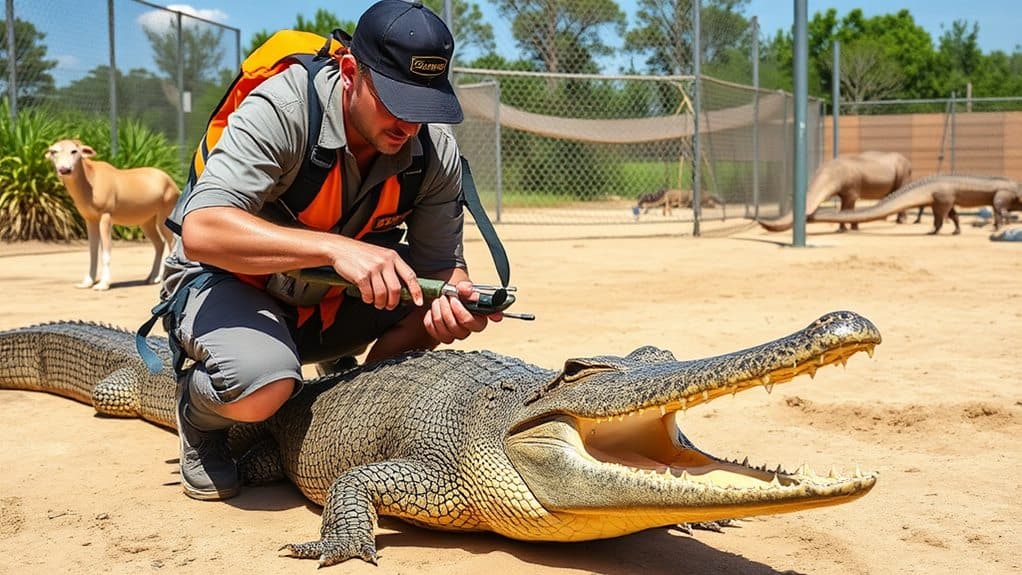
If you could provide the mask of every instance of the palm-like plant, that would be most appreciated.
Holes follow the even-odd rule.
[[[62,137],[66,123],[39,109],[27,109],[20,111],[16,120],[11,119],[6,103],[0,103],[0,150],[4,151],[0,159],[0,240],[9,241],[34,239],[66,241],[84,235],[83,223],[63,185],[56,176],[52,164],[43,156],[49,145]]]

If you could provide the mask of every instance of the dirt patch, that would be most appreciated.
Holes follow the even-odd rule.
[[[988,241],[988,232],[965,225],[961,236],[928,236],[926,225],[863,224],[860,233],[835,234],[831,225],[811,224],[806,249],[788,247],[792,236],[741,226],[720,234],[708,224],[703,238],[688,237],[689,223],[657,229],[658,237],[635,237],[646,226],[582,229],[501,225],[520,298],[513,309],[537,314],[535,323],[508,320],[454,346],[460,349],[490,349],[556,369],[569,357],[627,353],[643,345],[657,345],[685,360],[727,353],[786,335],[830,311],[849,308],[873,320],[885,338],[872,359],[860,353],[843,368],[829,368],[783,385],[771,395],[754,391],[694,408],[683,423],[694,442],[711,452],[796,467],[804,460],[824,471],[831,463],[880,470],[878,485],[866,497],[842,506],[743,521],[719,534],[659,529],[617,539],[576,544],[542,544],[513,541],[490,534],[458,534],[429,531],[384,518],[377,533],[380,566],[351,561],[323,572],[448,575],[499,572],[522,574],[742,573],[883,574],[920,573],[1015,573],[1022,569],[1022,547],[1017,530],[1017,475],[1022,459],[1017,327],[1022,324],[1022,261],[1016,245]],[[281,544],[317,538],[321,514],[289,484],[252,488],[227,503],[196,503],[181,494],[176,471],[177,443],[174,435],[139,421],[95,417],[88,406],[39,392],[0,391],[3,437],[0,452],[0,573],[268,573],[315,571],[315,563],[279,557]],[[74,289],[88,262],[84,246],[0,246],[0,330],[64,318],[97,321],[134,329],[147,318],[158,288],[136,283],[147,274],[151,251],[146,244],[119,244],[113,259],[114,288],[105,293]],[[492,284],[495,276],[484,244],[473,237],[466,250],[475,278]]]

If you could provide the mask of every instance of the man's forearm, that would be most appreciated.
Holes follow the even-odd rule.
[[[188,214],[182,226],[182,243],[187,258],[235,272],[249,274],[263,274],[332,264],[332,254],[336,252],[338,242],[355,241],[335,234],[280,226],[267,221],[238,208],[228,207],[211,207],[197,210]]]

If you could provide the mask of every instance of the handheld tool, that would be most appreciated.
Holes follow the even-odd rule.
[[[535,319],[535,314],[515,313],[505,311],[516,301],[515,294],[516,288],[512,286],[505,287],[480,284],[473,285],[473,290],[479,297],[474,301],[460,298],[457,288],[453,285],[440,280],[424,278],[417,278],[417,282],[422,290],[424,298],[428,301],[444,296],[458,297],[464,306],[474,314],[487,315],[501,311],[505,317],[530,321]],[[304,282],[325,284],[343,287],[346,294],[360,298],[360,291],[357,286],[338,275],[332,267],[322,266],[290,271],[287,275]],[[402,288],[400,298],[403,303],[410,303],[412,300],[407,288]]]

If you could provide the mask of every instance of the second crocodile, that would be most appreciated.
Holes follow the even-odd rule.
[[[1022,198],[1018,182],[1007,178],[999,177],[954,175],[935,175],[914,182],[894,192],[870,207],[845,212],[817,211],[809,220],[817,222],[859,223],[883,219],[892,214],[918,207],[931,207],[934,218],[934,227],[930,234],[938,234],[946,217],[954,223],[954,234],[961,234],[960,222],[954,206],[969,207],[991,206],[993,210],[995,231],[1008,221],[1008,212],[1012,210],[1022,210]]]

